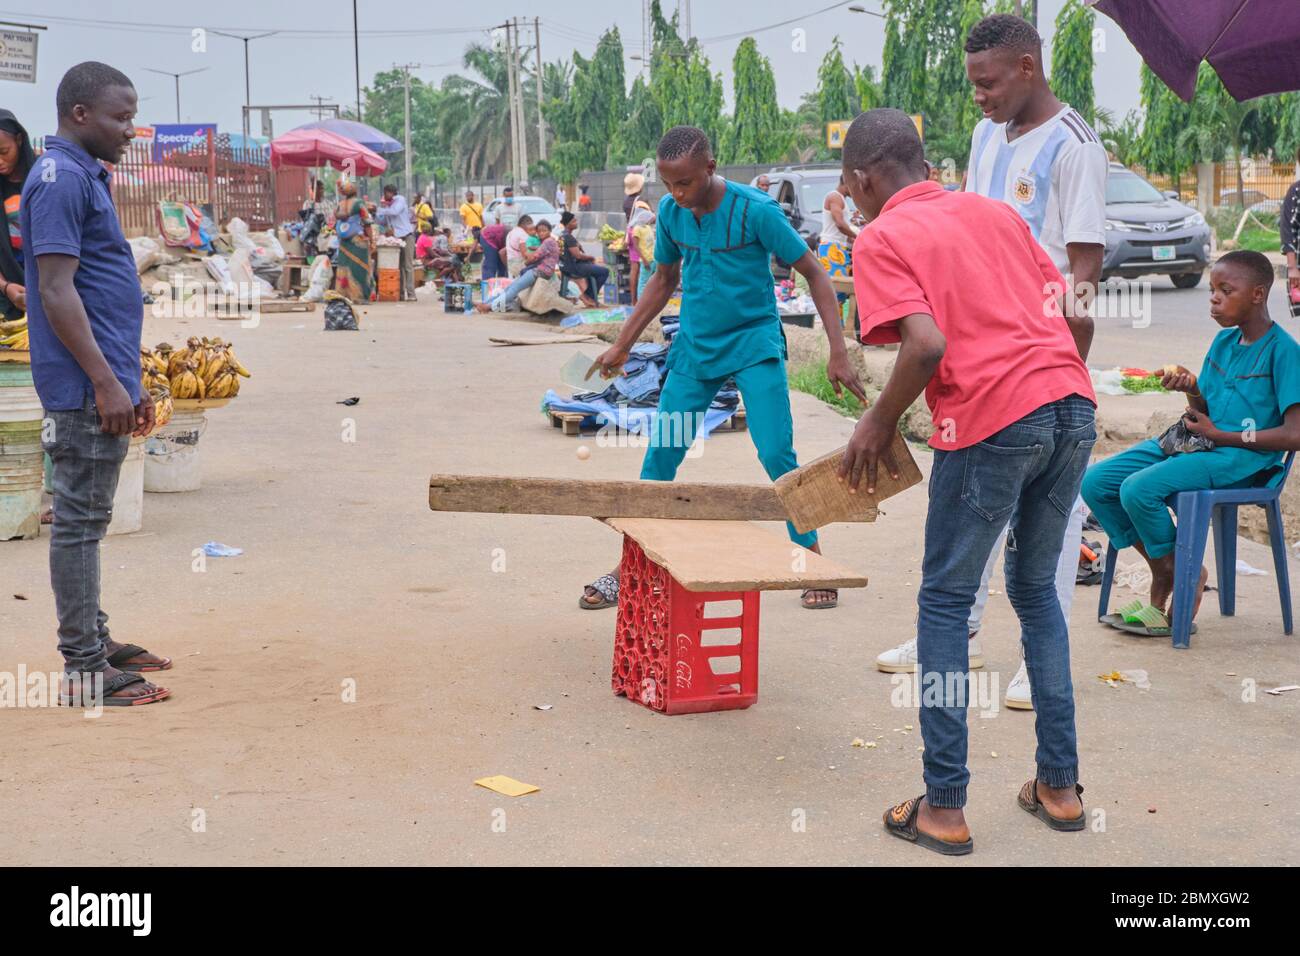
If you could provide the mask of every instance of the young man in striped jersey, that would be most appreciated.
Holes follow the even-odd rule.
[[[985,116],[974,129],[963,189],[1007,203],[1019,213],[1071,288],[1061,291],[1076,296],[1075,314],[1091,302],[1100,279],[1105,246],[1105,195],[1108,160],[1100,139],[1078,112],[1052,94],[1042,67],[1042,39],[1029,22],[1012,14],[988,16],[973,27],[965,43],[967,75],[973,86],[974,99]],[[1068,623],[1076,578],[1083,520],[1082,501],[1077,499],[1068,522],[1057,571],[1057,592],[1064,618]],[[984,662],[978,637],[993,568],[1006,543],[1005,527],[991,553],[968,621],[970,667],[979,669]],[[916,643],[915,638],[878,656],[877,668],[886,672],[913,672],[916,667]],[[1024,660],[1006,690],[1006,706],[1016,709],[1033,709],[1030,680]],[[1091,324],[1077,326],[1075,339],[1080,356],[1085,362],[1091,342]]]

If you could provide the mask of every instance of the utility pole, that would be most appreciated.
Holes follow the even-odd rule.
[[[536,82],[538,122],[539,149],[540,159],[544,161],[548,157],[544,130],[543,107],[543,64],[540,49],[540,18],[534,17],[536,64]]]
[[[317,120],[322,120],[327,112],[332,108],[333,114],[337,116],[338,110],[337,106],[330,104],[327,106],[325,102],[329,98],[318,95],[312,95],[308,97],[317,104],[311,111],[315,115]],[[247,129],[247,111],[245,114],[245,126]]]
[[[642,0],[642,72],[649,69],[652,50],[651,36],[652,32],[651,4],[652,0]]]
[[[516,82],[514,69],[515,63],[514,55],[513,22],[508,20],[505,26],[506,34],[506,46],[505,51],[507,62],[507,70],[509,105],[509,120],[511,139],[511,173],[510,177],[513,183],[518,180],[519,160],[519,126],[516,113]]]
[[[683,39],[688,45],[692,37],[691,24],[691,19],[690,0],[679,0],[678,10],[681,16],[680,23]]]
[[[356,121],[362,122],[360,83],[359,56],[359,38],[358,23],[357,0],[353,0],[354,40],[354,55],[356,98]]]
[[[402,66],[404,77],[404,151],[405,170],[404,179],[404,195],[412,195],[412,163],[411,140],[410,101],[410,71],[412,64],[406,64]]]

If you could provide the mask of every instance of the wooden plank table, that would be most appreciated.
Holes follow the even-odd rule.
[[[606,518],[603,523],[635,540],[646,555],[689,591],[720,592],[866,587],[868,578],[747,521],[707,520],[680,520],[649,518]]]

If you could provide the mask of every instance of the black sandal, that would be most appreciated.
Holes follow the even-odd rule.
[[[595,610],[618,605],[619,581],[615,575],[605,574],[586,587],[598,593],[602,600],[598,603],[592,603],[588,601],[586,591],[579,599],[579,606],[584,609]]]
[[[91,705],[114,706],[132,706],[148,704],[165,699],[170,696],[170,690],[155,687],[155,691],[144,695],[128,697],[116,697],[116,693],[126,687],[136,683],[148,683],[143,677],[136,673],[121,672],[103,683],[102,694],[95,694],[93,682],[89,684],[91,694],[85,694],[86,684],[94,679],[92,674],[81,674],[83,694],[77,695],[60,692],[60,705],[70,707]]]
[[[893,835],[944,855],[955,856],[973,853],[973,840],[969,839],[963,842],[946,841],[919,831],[916,824],[920,804],[924,795],[907,800],[885,812],[883,819],[886,830]]]
[[[172,668],[172,660],[164,657],[160,663],[131,664],[125,663],[132,658],[149,652],[137,645],[131,644],[125,644],[107,658],[108,664],[120,670],[135,673],[160,671]]]
[[[1019,806],[1027,812],[1037,817],[1053,830],[1064,832],[1083,831],[1086,827],[1086,814],[1083,810],[1081,801],[1081,812],[1077,818],[1065,820],[1052,816],[1038,798],[1036,788],[1036,779],[1032,779],[1022,787],[1017,799]],[[1076,793],[1081,796],[1084,790],[1082,784],[1076,784]]]
[[[801,594],[801,604],[804,609],[814,610],[819,609],[831,609],[837,607],[838,603],[838,589],[834,588],[811,588],[804,590]],[[806,600],[808,595],[818,591],[823,591],[834,595],[832,598],[810,603]]]

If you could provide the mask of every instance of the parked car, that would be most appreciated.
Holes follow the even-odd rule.
[[[560,212],[552,203],[545,199],[535,196],[516,196],[513,206],[513,214],[516,220],[520,216],[526,214],[531,216],[534,222],[544,219],[548,220],[554,227],[558,227]],[[497,222],[497,212],[504,203],[503,199],[499,197],[490,202],[485,210],[485,223],[489,224]],[[514,222],[508,222],[509,226]]]
[[[1211,247],[1210,228],[1204,217],[1193,208],[1179,201],[1175,193],[1162,193],[1142,177],[1118,163],[1110,163],[1106,191],[1105,250],[1102,277],[1134,278],[1151,274],[1167,274],[1177,288],[1191,288],[1197,286],[1208,265]]]
[[[838,185],[841,168],[839,164],[808,165],[776,167],[767,174],[771,184],[770,193],[782,207],[792,225],[806,241],[810,249],[816,251],[821,233],[823,204],[826,195]]]
[[[766,174],[771,182],[769,193],[781,206],[790,222],[814,253],[818,250],[823,221],[823,203],[828,193],[837,187],[841,172],[840,164],[815,164],[776,167]],[[774,274],[779,280],[789,275],[788,264],[775,261]],[[850,213],[854,210],[852,199],[845,196],[846,205]]]

